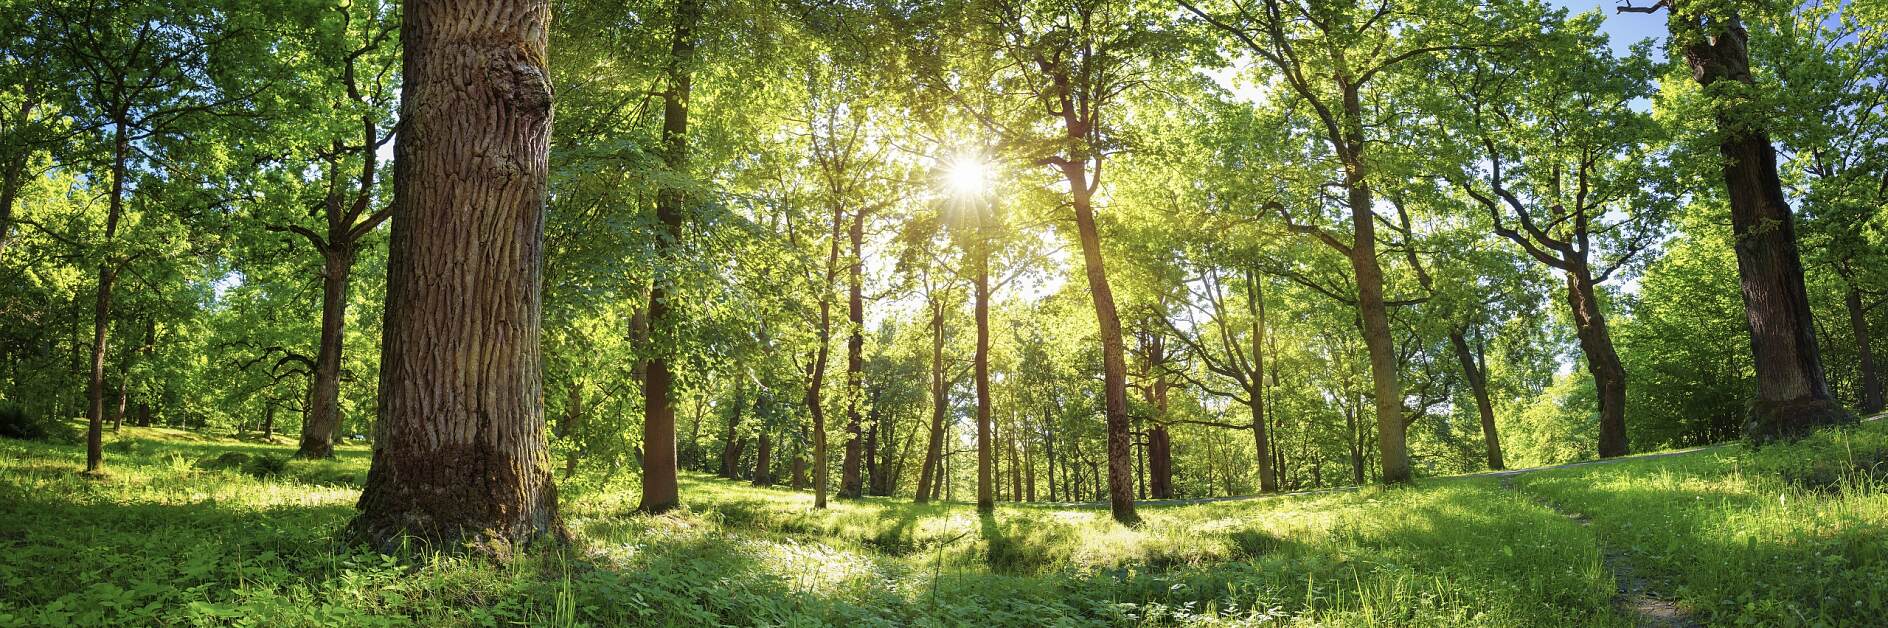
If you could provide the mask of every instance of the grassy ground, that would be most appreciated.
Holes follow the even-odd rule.
[[[690,476],[683,480],[688,509],[659,517],[636,516],[634,477],[581,477],[562,486],[563,508],[578,544],[504,564],[446,556],[426,561],[351,551],[328,540],[349,519],[368,452],[345,447],[335,462],[280,461],[292,450],[284,445],[207,439],[184,432],[130,429],[110,442],[108,479],[83,479],[80,447],[0,440],[0,625],[192,624],[295,625],[1248,625],[1629,625],[1639,618],[1619,599],[1616,572],[1626,572],[1654,596],[1676,599],[1681,620],[1768,624],[1866,624],[1879,620],[1888,601],[1888,500],[1871,472],[1888,454],[1888,426],[1873,424],[1760,451],[1734,447],[1681,456],[1519,475],[1428,480],[1413,487],[1143,509],[1146,525],[1132,530],[1113,525],[1102,510],[1004,505],[991,517],[961,505],[920,506],[877,497],[812,512],[810,495]]]

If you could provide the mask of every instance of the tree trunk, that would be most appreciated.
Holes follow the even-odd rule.
[[[572,381],[568,386],[568,395],[565,420],[560,424],[560,429],[572,442],[566,457],[564,475],[566,479],[574,476],[587,441],[584,429],[586,414],[582,405],[582,393],[577,381]]]
[[[718,475],[730,479],[738,479],[740,456],[744,448],[744,440],[741,436],[739,430],[745,404],[743,383],[737,374],[732,412],[727,425]]]
[[[842,475],[839,496],[843,498],[859,498],[863,492],[863,483],[861,475],[862,429],[859,405],[862,396],[863,340],[862,257],[863,228],[866,212],[862,206],[855,213],[848,233],[851,250],[848,287],[848,316],[850,332],[847,349],[847,434],[842,461]]]
[[[1046,405],[1044,409],[1043,428],[1044,469],[1049,502],[1058,501],[1059,490],[1057,484],[1057,465],[1058,459],[1055,448],[1055,437],[1052,422],[1052,410]]]
[[[1104,266],[1098,232],[1090,197],[1092,192],[1084,163],[1064,161],[1063,172],[1070,186],[1085,272],[1098,321],[1098,331],[1102,345],[1104,390],[1107,436],[1108,489],[1111,514],[1116,521],[1127,524],[1139,523],[1134,503],[1133,470],[1131,466],[1130,422],[1126,393],[1126,370],[1121,325]]]
[[[465,2],[424,0],[406,3],[401,34],[404,49],[400,131],[395,147],[394,226],[390,243],[377,433],[372,463],[349,535],[387,554],[399,551],[411,536],[423,548],[451,550],[463,547],[503,557],[517,546],[541,539],[567,540],[557,509],[556,489],[549,470],[541,396],[539,349],[543,212],[546,201],[552,93],[544,63],[550,5],[544,0]]]
[[[1248,401],[1255,441],[1255,457],[1258,466],[1260,491],[1265,494],[1278,491],[1277,471],[1274,462],[1270,433],[1267,426],[1264,392],[1265,362],[1264,347],[1266,330],[1263,288],[1255,273],[1249,269],[1245,273],[1248,289],[1248,313],[1253,321],[1251,349],[1253,357],[1253,366],[1248,377]]]
[[[936,484],[941,480],[940,469],[948,393],[943,364],[943,307],[935,302],[931,304],[932,349],[931,372],[931,420],[924,461],[921,467],[915,498],[916,503],[923,503],[934,497]]]
[[[1575,270],[1567,272],[1568,297],[1577,336],[1597,390],[1600,414],[1598,452],[1601,458],[1622,456],[1630,452],[1625,428],[1626,374],[1615,350],[1603,312],[1598,301],[1594,282],[1583,264],[1575,264]]]
[[[754,486],[761,487],[770,486],[773,482],[771,475],[772,442],[770,436],[770,431],[763,426],[757,438],[757,445],[755,467],[752,482]]]
[[[1148,431],[1148,460],[1150,477],[1149,490],[1153,499],[1170,499],[1174,497],[1172,485],[1171,438],[1167,426],[1156,425]]]
[[[680,252],[685,198],[682,188],[669,185],[658,191],[656,213],[662,228],[657,244],[658,269],[651,284],[648,317],[654,355],[648,361],[644,384],[645,407],[642,494],[638,510],[648,513],[661,513],[680,505],[676,475],[677,462],[671,338],[677,325],[668,287],[675,278],[666,277]],[[664,109],[662,135],[664,165],[672,176],[682,176],[688,169],[687,110],[692,84],[691,62],[696,43],[692,32],[701,14],[699,0],[676,0],[670,55],[665,72],[669,87],[662,94]]]
[[[1476,404],[1486,449],[1488,467],[1492,470],[1500,470],[1505,469],[1494,413],[1487,386],[1485,371],[1476,355],[1470,348],[1461,329],[1452,329],[1450,333],[1451,344],[1462,367]]]
[[[1860,385],[1861,389],[1859,408],[1864,414],[1873,414],[1881,411],[1884,406],[1883,383],[1876,364],[1871,345],[1871,337],[1861,291],[1851,284],[1845,293],[1845,304],[1849,317],[1858,352]]]
[[[97,290],[94,308],[94,331],[91,352],[90,378],[88,382],[87,474],[102,474],[102,433],[103,429],[105,357],[113,291],[117,270],[112,260],[107,259],[100,262],[97,275]],[[126,126],[126,115],[121,109],[114,118],[114,132],[112,178],[106,230],[102,237],[108,247],[114,237],[124,204],[125,180],[130,149]]]
[[[1794,226],[1794,218],[1780,187],[1775,151],[1757,113],[1749,103],[1721,99],[1714,104],[1735,245],[1759,394],[1744,429],[1747,436],[1759,441],[1800,436],[1818,426],[1852,419],[1830,396],[1814,332]],[[1741,83],[1740,89],[1754,89],[1755,83],[1749,67],[1748,34],[1735,14],[1678,16],[1672,22],[1696,25],[1682,51],[1696,81],[1708,90],[1720,80]]]
[[[335,230],[330,229],[330,248],[324,252],[322,311],[319,342],[310,394],[310,409],[302,432],[296,457],[311,459],[330,458],[333,454],[333,447],[341,421],[339,402],[339,383],[349,280],[355,253],[352,242],[334,239]]]
[[[1374,389],[1378,441],[1383,483],[1390,484],[1409,482],[1412,476],[1407,450],[1406,427],[1402,417],[1403,394],[1398,381],[1397,361],[1384,297],[1382,272],[1376,254],[1374,199],[1367,177],[1362,109],[1357,88],[1345,79],[1343,88],[1346,129],[1338,150],[1342,156],[1354,237],[1348,254],[1358,291],[1358,306],[1366,348],[1369,356]]]
[[[973,363],[977,404],[976,418],[977,424],[977,509],[981,512],[990,512],[994,509],[992,421],[990,387],[988,309],[989,291],[987,247],[980,237],[975,250],[974,301],[974,314],[976,329],[976,345]]]
[[[265,442],[272,440],[273,433],[273,429],[277,407],[274,402],[265,403],[265,417],[263,425],[263,438]]]
[[[19,194],[25,183],[25,169],[32,152],[29,146],[15,146],[14,150],[20,151],[7,160],[4,166],[4,173],[0,173],[0,259],[4,259],[4,253],[10,241],[10,234],[15,208]],[[36,86],[29,80],[22,85],[22,98],[17,119],[22,127],[31,124],[32,111],[37,108],[38,102]]]

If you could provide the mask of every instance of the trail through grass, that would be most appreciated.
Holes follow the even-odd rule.
[[[1888,451],[1888,431],[1873,425],[1755,452],[1736,447],[1689,455],[1514,476],[1435,479],[1411,487],[1144,508],[1145,526],[1120,528],[1102,510],[1002,503],[995,514],[980,516],[967,505],[916,505],[890,497],[838,502],[824,512],[811,509],[811,495],[685,475],[686,509],[658,517],[637,515],[634,476],[581,475],[561,487],[565,516],[578,542],[501,565],[414,548],[408,556],[384,556],[337,546],[329,539],[350,517],[368,452],[344,447],[336,461],[287,461],[288,446],[207,439],[189,433],[131,429],[114,439],[106,479],[80,477],[80,448],[0,439],[0,625],[884,625],[1463,625],[1502,626],[1627,625],[1634,619],[1615,608],[1616,580],[1600,548],[1620,548],[1638,575],[1705,621],[1856,624],[1881,616],[1887,502],[1860,460]],[[1866,452],[1822,467],[1788,462],[1846,451]],[[218,464],[228,452],[245,454],[242,462]]]

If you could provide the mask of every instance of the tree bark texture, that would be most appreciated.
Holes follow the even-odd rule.
[[[1759,392],[1744,430],[1748,437],[1760,441],[1799,436],[1820,425],[1845,421],[1853,418],[1834,401],[1828,389],[1813,326],[1791,209],[1783,196],[1773,145],[1744,96],[1721,93],[1715,106],[1734,240]],[[1748,34],[1735,15],[1681,15],[1675,17],[1697,28],[1683,47],[1683,54],[1695,80],[1709,93],[1754,90],[1755,82],[1749,67]],[[1690,5],[1673,4],[1675,11]]]
[[[547,0],[464,2],[418,0],[405,4],[402,27],[404,54],[400,129],[395,149],[394,209],[379,389],[379,420],[372,465],[349,532],[380,551],[466,548],[503,557],[522,544],[567,537],[559,518],[545,437],[540,375],[542,225],[547,190],[552,91],[545,65],[549,12]]]

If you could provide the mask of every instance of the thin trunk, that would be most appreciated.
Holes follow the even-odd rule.
[[[265,417],[263,425],[263,439],[266,442],[272,439],[275,416],[277,410],[277,406],[274,402],[265,403]]]
[[[1597,293],[1593,279],[1583,264],[1575,264],[1575,270],[1567,272],[1569,306],[1573,314],[1576,333],[1597,389],[1600,415],[1598,452],[1601,458],[1622,456],[1629,453],[1629,443],[1625,428],[1626,374],[1614,347],[1604,315],[1597,300]]]
[[[763,487],[772,485],[771,468],[772,443],[770,430],[763,427],[758,435],[756,457],[752,484],[759,487]]]
[[[97,274],[97,289],[94,310],[94,330],[91,351],[90,378],[88,382],[87,474],[102,474],[102,440],[104,405],[105,355],[113,291],[117,270],[113,260],[101,260]],[[114,238],[124,205],[125,183],[130,149],[126,126],[126,115],[121,109],[114,118],[113,158],[111,188],[106,230],[103,236],[104,243],[108,246]]]
[[[1777,168],[1775,151],[1759,117],[1746,110],[1748,103],[1715,102],[1725,183],[1730,203],[1734,245],[1749,329],[1758,393],[1744,432],[1757,441],[1799,436],[1820,425],[1852,419],[1830,395],[1814,331],[1794,225],[1794,217],[1783,194]],[[1682,52],[1696,82],[1708,90],[1719,81],[1736,81],[1748,89],[1756,84],[1749,66],[1748,33],[1734,12],[1715,15],[1682,15],[1672,21],[1693,26]],[[1673,8],[1686,9],[1693,5],[1689,2]]]
[[[931,374],[931,421],[924,462],[921,468],[915,499],[919,503],[923,503],[934,497],[936,484],[940,481],[939,464],[941,459],[947,404],[947,392],[943,362],[943,309],[938,303],[932,303],[931,308],[932,345]]]
[[[1861,392],[1858,409],[1865,414],[1873,414],[1881,411],[1884,406],[1883,383],[1876,364],[1871,345],[1872,341],[1861,291],[1851,284],[1846,291],[1845,302],[1857,348],[1859,364],[1858,369]]]
[[[1098,321],[1098,332],[1102,344],[1104,391],[1107,437],[1108,489],[1111,514],[1116,521],[1127,524],[1139,523],[1134,503],[1133,471],[1131,458],[1130,423],[1126,393],[1126,369],[1121,325],[1103,262],[1098,230],[1091,204],[1092,189],[1084,162],[1064,161],[1063,172],[1070,186],[1087,281]]]
[[[976,347],[973,361],[977,404],[976,419],[978,457],[977,462],[977,509],[981,512],[990,512],[994,509],[993,465],[989,355],[988,303],[990,294],[988,271],[988,248],[979,226],[979,240],[975,246],[974,297],[974,314],[976,330]]]
[[[663,276],[673,269],[660,267],[651,286],[648,310],[651,346],[660,348],[648,362],[644,390],[645,399],[643,487],[639,511],[661,513],[679,505],[673,378],[669,339],[677,326],[669,292],[670,279]],[[687,110],[692,88],[692,58],[696,44],[693,31],[701,15],[700,0],[676,0],[670,54],[666,70],[668,87],[661,96],[664,104],[662,136],[664,165],[672,176],[680,176],[688,169]],[[662,228],[657,243],[658,265],[669,266],[679,263],[685,206],[684,191],[673,186],[658,190],[656,213]]]
[[[863,492],[863,482],[861,477],[862,439],[861,415],[859,405],[862,396],[863,340],[862,255],[863,227],[866,215],[865,207],[855,211],[848,235],[851,249],[848,288],[848,318],[850,331],[847,347],[847,371],[846,378],[847,424],[839,494],[840,498],[859,498]]]
[[[836,204],[832,210],[832,228],[825,282],[820,299],[817,335],[819,344],[807,386],[805,401],[813,420],[813,478],[815,494],[815,508],[826,508],[829,483],[828,454],[825,417],[822,396],[822,388],[828,361],[831,336],[831,298],[829,293],[837,270],[840,236],[843,223],[843,212]]]
[[[341,424],[339,401],[339,383],[349,280],[355,255],[352,242],[337,240],[333,229],[328,240],[332,243],[324,253],[322,310],[319,342],[310,394],[310,409],[305,422],[296,456],[300,458],[318,459],[331,457],[336,436]]]
[[[401,127],[395,147],[394,207],[382,352],[378,430],[372,464],[348,535],[385,553],[398,553],[410,537],[429,548],[465,548],[500,556],[540,539],[567,540],[557,509],[556,490],[548,465],[540,379],[542,225],[547,193],[552,93],[544,64],[550,6],[545,0],[467,3],[433,0],[407,3],[403,13]]]
[[[1458,328],[1450,330],[1450,340],[1454,351],[1462,367],[1466,379],[1475,400],[1485,444],[1488,467],[1492,470],[1505,469],[1494,413],[1486,381],[1486,374],[1475,354],[1470,348],[1462,331]]]
[[[722,477],[730,479],[738,479],[740,457],[744,447],[744,440],[739,431],[745,404],[743,383],[737,376],[732,410],[727,424],[721,456],[721,466],[718,474]]]
[[[1264,493],[1276,492],[1278,488],[1277,471],[1272,450],[1271,437],[1268,428],[1264,393],[1265,363],[1264,347],[1266,334],[1265,311],[1263,287],[1255,272],[1249,269],[1245,273],[1248,296],[1248,313],[1253,322],[1251,346],[1253,366],[1248,378],[1248,399],[1255,444],[1255,456],[1258,466],[1260,491]]]
[[[1024,464],[1024,477],[1022,481],[1025,490],[1024,499],[1029,502],[1037,502],[1036,479],[1036,468],[1035,461],[1031,454],[1029,433],[1025,431],[1021,445],[1022,449],[1021,453]]]
[[[583,404],[581,388],[574,380],[568,386],[565,419],[560,422],[559,429],[563,436],[572,440],[572,444],[567,452],[564,473],[566,479],[574,477],[587,440],[584,433],[584,426],[586,414]]]

